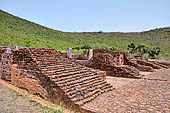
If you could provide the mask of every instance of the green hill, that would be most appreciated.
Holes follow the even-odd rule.
[[[56,30],[51,29],[40,25],[12,15],[1,10],[0,11],[0,45],[4,45],[13,46],[17,45],[31,47],[55,48],[59,50],[64,50],[68,47],[74,47],[81,46],[87,44],[94,48],[98,48],[115,47],[121,49],[122,51],[126,51],[127,49],[127,45],[131,42],[133,42],[137,44],[144,44],[150,47],[159,46],[163,51],[159,57],[159,58],[163,58],[170,59],[170,27],[156,29],[148,31],[142,32],[123,33],[119,32],[88,32],[78,33],[64,32]]]

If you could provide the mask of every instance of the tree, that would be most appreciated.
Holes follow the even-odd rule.
[[[135,47],[136,49],[136,47],[134,43],[132,41],[128,46],[128,48],[127,48],[131,54],[134,54],[136,51]]]

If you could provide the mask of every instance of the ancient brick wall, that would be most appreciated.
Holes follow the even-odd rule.
[[[93,70],[95,69],[88,68],[81,65],[80,65],[73,60],[66,58],[65,54],[62,53],[53,49],[37,48],[23,48],[13,52],[13,65],[14,63],[12,70],[12,83],[17,86],[20,87],[24,88],[33,93],[39,93],[41,96],[46,97],[51,101],[57,103],[61,101],[67,105],[70,106],[75,106],[77,107],[91,101],[99,95],[106,92],[110,91],[114,88],[113,87],[105,81],[105,75],[106,76],[104,72]],[[35,89],[31,86],[36,86],[36,88]],[[29,83],[29,86],[25,86],[28,85]],[[17,64],[17,66],[14,65]]]
[[[130,56],[128,52],[113,52],[109,50],[101,49],[95,49],[94,52],[93,59],[89,61],[86,65],[88,67],[89,67],[102,70],[105,71],[108,76],[117,76],[134,78],[138,78],[140,76],[139,71],[139,70],[132,66],[128,65],[127,65],[130,58],[129,56]]]
[[[2,52],[1,50],[1,56],[0,54],[1,57],[0,62],[1,60],[0,67],[1,79],[3,79],[9,81],[11,80],[11,67],[13,58],[12,57],[12,53],[11,52],[9,53],[5,52],[6,50],[6,48],[3,48]]]
[[[127,52],[114,52],[110,50],[104,49],[95,49],[93,50],[94,54],[95,57],[95,55],[100,53],[101,54],[105,54],[103,53],[108,54],[109,54],[113,56],[115,60],[115,61],[117,64],[118,65],[122,65],[126,64],[129,59],[130,59],[130,54]]]
[[[47,98],[48,97],[48,93],[40,84],[38,79],[32,74],[34,72],[31,70],[19,69],[17,66],[17,64],[13,64],[11,68],[11,83],[16,86],[20,88],[22,88],[26,89],[30,92],[34,94],[37,94],[44,98]]]
[[[2,56],[5,51],[6,47],[0,47],[0,79],[2,75]]]
[[[139,74],[139,71],[152,72],[156,70],[154,69],[169,68],[167,64],[168,63],[163,63],[154,61],[150,61],[146,59],[141,56],[138,56],[134,58],[130,58],[130,56],[128,52],[113,52],[109,50],[101,49],[95,49],[93,59],[89,61],[90,62],[84,64],[85,66],[106,71],[106,74],[109,76],[114,76],[127,77],[136,78],[140,78],[142,75]]]

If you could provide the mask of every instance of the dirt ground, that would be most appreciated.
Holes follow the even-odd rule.
[[[61,105],[57,105],[50,102],[38,96],[32,94],[23,89],[18,88],[9,83],[5,81],[0,79],[0,113],[75,113],[75,112],[69,109],[64,108],[62,104]]]
[[[33,101],[30,100],[26,97],[25,97],[14,91],[9,89],[1,84],[0,85],[0,113],[39,113],[43,112],[43,109],[39,106]]]

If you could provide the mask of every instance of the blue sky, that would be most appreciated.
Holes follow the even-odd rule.
[[[54,29],[69,32],[87,32],[87,31],[91,32],[95,31],[116,32],[132,32],[145,31],[151,29],[170,26],[170,0],[0,0],[0,9],[1,9],[12,14],[37,23],[48,27]]]

